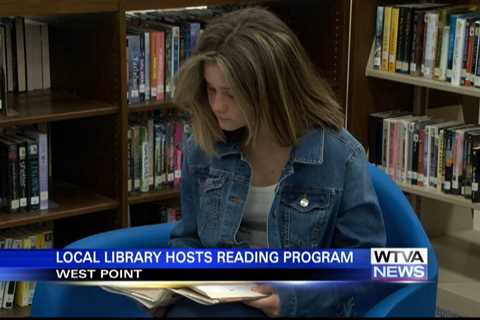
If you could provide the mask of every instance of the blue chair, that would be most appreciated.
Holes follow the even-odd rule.
[[[365,314],[370,317],[401,316],[434,316],[435,312],[437,281],[437,260],[429,240],[408,201],[402,193],[389,177],[372,165],[368,169],[372,177],[373,184],[383,211],[386,229],[388,247],[425,247],[429,249],[429,283],[405,285],[384,298]],[[87,287],[49,283],[38,283],[32,306],[32,315],[37,317],[46,316],[58,317],[71,316],[86,317],[90,316],[129,317],[151,317],[145,311],[129,298],[107,292],[96,287]],[[155,225],[116,230],[91,236],[70,244],[67,248],[153,248],[165,247],[174,224],[159,224]]]
[[[387,247],[421,247],[428,248],[428,274],[429,282],[420,284],[412,284],[406,285],[387,296],[366,313],[366,317],[397,317],[418,316],[435,317],[438,270],[438,262],[433,248],[422,226],[410,204],[403,193],[387,175],[370,163],[368,169],[383,213],[387,239]]]
[[[97,287],[89,286],[80,286],[43,282],[39,282],[36,287],[35,293],[32,305],[32,316],[37,317],[152,317],[146,311],[130,298],[120,295],[109,293]],[[145,226],[120,229],[93,235],[70,244],[65,248],[97,248],[101,249],[116,248],[159,248],[166,247],[174,224],[156,224]]]

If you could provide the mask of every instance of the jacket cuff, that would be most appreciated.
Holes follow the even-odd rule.
[[[293,287],[282,286],[277,288],[277,292],[279,296],[280,304],[280,317],[295,317],[297,313],[297,296],[296,292]]]

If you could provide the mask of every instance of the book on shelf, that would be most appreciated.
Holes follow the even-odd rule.
[[[455,86],[480,87],[480,6],[473,4],[441,4],[423,3],[421,4],[408,4],[385,6],[378,6],[376,11],[375,34],[373,41],[373,68],[381,71],[406,74],[441,81],[445,81]]]
[[[385,171],[392,179],[399,183],[420,186],[437,191],[460,196],[478,203],[480,198],[477,194],[478,188],[479,157],[480,125],[472,124],[464,124],[462,120],[453,120],[449,121],[429,116],[416,116],[396,110],[370,114],[369,119],[369,151],[370,160]],[[447,114],[445,106],[441,113]]]
[[[186,284],[173,282],[169,283],[152,284],[146,283],[124,283],[100,286],[105,290],[112,293],[124,295],[129,297],[140,303],[149,309],[164,306],[168,306],[181,296],[185,297],[200,304],[209,305],[259,299],[267,295],[251,290],[257,285],[254,283],[227,283],[223,284],[201,283],[196,283]]]

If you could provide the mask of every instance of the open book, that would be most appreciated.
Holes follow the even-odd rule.
[[[209,283],[205,282],[173,283],[146,283],[136,282],[129,283],[124,282],[100,286],[105,290],[109,292],[124,295],[134,299],[149,309],[161,306],[166,306],[174,302],[179,296],[183,296],[201,304],[210,305],[220,303],[234,302],[246,300],[252,300],[264,297],[267,295],[257,292],[251,290],[257,285],[251,282]]]

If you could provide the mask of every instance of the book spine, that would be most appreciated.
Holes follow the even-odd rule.
[[[411,182],[412,186],[417,184],[418,170],[418,163],[419,143],[419,134],[417,125],[414,125],[412,139],[412,165]]]
[[[480,21],[476,21],[475,24],[475,39],[474,60],[475,62],[473,67],[472,68],[474,86],[476,87],[480,87],[480,53],[479,55],[480,49]]]
[[[437,183],[436,187],[438,191],[441,191],[443,186],[444,178],[445,155],[445,151],[444,134],[445,129],[441,129],[439,133],[437,138],[438,140],[438,147],[437,168]]]
[[[418,172],[417,185],[422,186],[423,186],[424,182],[424,165],[425,135],[425,128],[420,128],[419,131],[419,140],[418,161]]]
[[[472,155],[472,193],[471,198],[472,196],[472,202],[476,203],[480,202],[480,190],[479,186],[480,180],[480,148],[473,148]]]
[[[468,37],[466,53],[465,66],[463,71],[461,80],[464,86],[472,86],[472,67],[474,62],[473,61],[474,47],[475,25],[474,23],[470,23],[468,27]]]
[[[447,62],[446,81],[450,81],[452,77],[452,73],[453,59],[455,47],[456,38],[457,22],[456,24],[457,18],[457,16],[453,15],[450,16],[449,27],[449,35],[448,56]]]
[[[145,51],[145,38],[144,33],[140,33],[140,34],[135,36],[139,38],[139,49],[138,53],[139,57],[138,62],[138,73],[139,75],[138,82],[139,98],[140,102],[146,101],[145,100],[145,94],[146,90],[145,85]]]
[[[402,73],[408,74],[410,70],[409,71],[410,63],[410,56],[413,38],[412,26],[413,22],[412,20],[413,18],[412,14],[414,9],[410,8],[406,8],[405,28],[404,41],[404,51],[403,55],[404,59],[402,62]]]
[[[35,211],[40,209],[40,196],[39,173],[39,165],[38,146],[36,142],[32,140],[28,145],[27,166],[27,183],[28,207],[29,211]]]
[[[38,133],[38,137],[39,167],[40,194],[40,210],[45,210],[49,208],[49,169],[48,171],[49,165],[48,136],[48,134],[42,132]]]
[[[141,175],[141,192],[149,192],[149,180],[150,176],[149,169],[150,168],[149,163],[148,139],[147,129],[145,126],[141,125],[139,128],[140,136],[140,156],[141,170],[142,168]]]
[[[166,72],[165,71],[166,66],[165,61],[165,54],[166,50],[165,43],[166,43],[165,38],[165,32],[157,32],[157,101],[165,101],[165,92],[166,90],[165,85],[166,81],[165,76]]]
[[[444,180],[443,191],[446,193],[450,193],[451,189],[452,173],[451,175],[452,170],[453,158],[452,132],[451,130],[447,129],[445,132],[445,138],[444,136],[445,142],[445,176]]]
[[[148,189],[153,191],[154,187],[154,131],[153,118],[151,118],[147,120],[147,131],[148,137],[147,135],[148,143],[148,164],[149,168],[148,175]]]
[[[133,162],[134,164],[132,151],[133,150],[132,143],[132,129],[133,128],[129,127],[127,132],[128,146],[128,187],[127,185],[128,192],[132,192],[133,188]]]
[[[405,33],[406,17],[406,7],[401,7],[400,9],[399,7],[398,25],[397,44],[396,57],[395,68],[395,72],[402,72],[402,66],[405,59],[404,58]]]
[[[17,145],[13,144],[8,144],[8,175],[7,182],[8,180],[7,198],[8,208],[10,212],[15,212],[19,211],[20,205],[20,200],[18,183],[18,169],[19,163],[18,156]]]
[[[439,71],[438,80],[445,81],[447,78],[448,58],[449,44],[449,42],[450,27],[446,26],[443,28],[442,35],[442,42],[441,53]]]
[[[424,57],[424,61],[423,76],[428,79],[433,79],[433,73],[435,60],[435,56],[437,48],[437,41],[438,19],[438,13],[430,12],[425,15],[426,27],[426,40]]]
[[[150,74],[150,92],[151,100],[157,100],[157,80],[158,70],[157,72],[158,64],[157,41],[157,31],[154,31],[149,33],[150,39],[150,70],[149,68]]]
[[[150,99],[151,92],[150,85],[150,71],[151,67],[150,44],[150,32],[145,32],[143,33],[144,37],[144,67],[145,97],[145,101],[149,101]]]
[[[374,56],[373,65],[375,69],[380,69],[381,67],[382,57],[382,53],[383,31],[383,27],[384,7],[382,6],[378,6],[377,9],[376,28],[375,39],[375,43]]]
[[[140,191],[141,187],[141,176],[142,172],[141,153],[140,132],[139,127],[136,125],[132,127],[133,133],[133,143],[132,145],[134,168],[133,187],[133,191],[138,192]]]
[[[390,41],[391,19],[392,7],[384,7],[384,23],[383,30],[382,61],[381,70],[386,71],[388,71],[389,67],[389,55]]]
[[[454,47],[454,53],[452,63],[452,67],[451,84],[456,86],[460,85],[461,72],[462,68],[463,56],[463,52],[465,40],[465,19],[460,18],[456,20],[455,42]]]
[[[399,14],[399,8],[392,8],[391,17],[390,39],[388,72],[395,72],[396,63],[397,41],[398,34]]]
[[[26,211],[28,206],[27,189],[27,167],[26,169],[27,161],[27,152],[26,148],[25,143],[22,142],[17,144],[18,158],[18,191],[20,203],[20,211]]]

